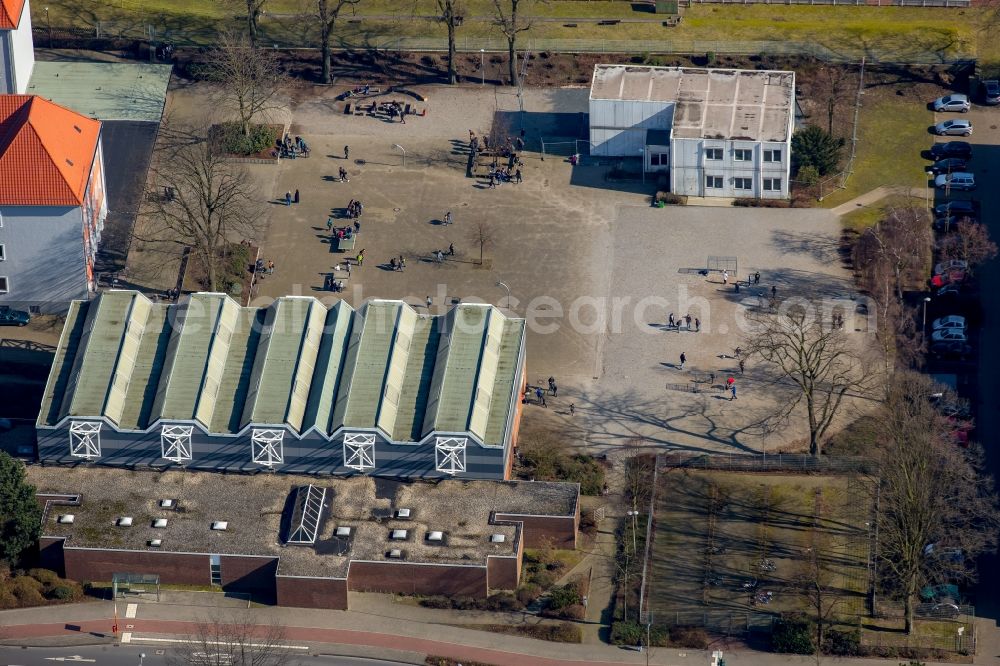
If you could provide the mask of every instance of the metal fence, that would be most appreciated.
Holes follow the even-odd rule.
[[[874,461],[860,457],[842,457],[832,458],[802,454],[777,453],[773,454],[713,454],[668,453],[659,455],[658,464],[664,467],[749,472],[785,472],[839,474],[873,474],[877,467]]]
[[[775,40],[736,41],[677,38],[666,32],[662,40],[550,39],[522,37],[518,43],[518,50],[524,52],[644,54],[686,54],[806,56],[833,63],[857,62],[864,56],[870,63],[947,64],[969,61],[971,56],[944,50],[926,50],[917,45],[877,48],[858,43],[830,48],[814,41],[806,42]],[[75,46],[91,40],[133,40],[155,44],[171,43],[177,46],[207,46],[216,43],[217,32],[210,25],[199,29],[178,29],[175,24],[165,24],[152,19],[136,21],[99,20],[90,28],[55,26],[33,26],[36,45]],[[411,52],[448,52],[447,39],[443,37],[404,37],[368,34],[364,36],[343,36],[334,45],[334,49],[349,50]],[[506,39],[486,37],[459,37],[456,42],[457,52],[474,53],[507,54]],[[316,41],[300,33],[269,34],[265,33],[262,42],[284,50],[316,50]],[[55,33],[55,43],[49,38]]]
[[[729,636],[742,635],[751,632],[771,632],[775,621],[780,619],[780,615],[760,612],[736,612],[721,610],[707,610],[703,611],[681,611],[666,613],[649,618],[653,625],[672,627],[676,626],[691,627],[701,627],[713,632]]]
[[[790,5],[794,4],[815,5],[883,6],[929,7],[964,8],[972,6],[972,0],[688,0],[687,5],[700,4],[765,4]]]

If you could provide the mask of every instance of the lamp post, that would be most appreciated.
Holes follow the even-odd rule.
[[[406,151],[404,147],[403,147],[399,144],[393,144],[392,148],[399,149],[402,153],[402,166],[405,167],[406,155]]]
[[[495,286],[500,287],[506,290],[506,297],[508,308],[510,310],[510,299],[511,291],[509,286],[504,282],[498,280]]]
[[[631,517],[632,521],[633,553],[634,555],[637,551],[636,532],[636,521],[639,514],[638,510],[631,510],[627,512],[627,515]]]
[[[140,653],[139,656],[139,666],[143,666],[143,661],[146,656],[145,653]]]
[[[44,9],[46,19],[48,38],[48,46],[51,50],[52,46],[52,33],[48,5]]]
[[[922,331],[923,335],[926,335],[927,304],[932,300],[929,296],[924,298],[923,303],[923,322]]]
[[[481,55],[481,76],[482,78],[481,85],[485,85],[485,72],[484,63],[485,49],[481,47],[480,51]]]

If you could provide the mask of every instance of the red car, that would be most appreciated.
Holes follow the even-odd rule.
[[[949,284],[955,284],[963,282],[965,280],[966,274],[964,270],[958,269],[951,269],[939,275],[934,275],[931,279],[931,287],[939,288]]]

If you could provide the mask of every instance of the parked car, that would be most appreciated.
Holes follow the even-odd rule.
[[[973,127],[970,121],[962,119],[952,119],[937,123],[934,127],[934,132],[938,135],[947,135],[970,136],[973,132]]]
[[[940,112],[951,111],[964,113],[969,111],[971,104],[967,95],[961,94],[953,94],[937,98],[932,104],[934,112]]]
[[[936,205],[934,210],[937,217],[942,217],[954,215],[974,215],[978,213],[979,209],[978,202],[973,200],[954,200]]]
[[[938,143],[933,144],[930,150],[931,159],[937,160],[955,157],[968,160],[972,158],[972,146],[968,142],[962,141],[950,141],[946,142]]]
[[[940,330],[932,331],[931,338],[932,342],[959,342],[964,343],[969,342],[965,330],[960,331],[951,329],[944,329]]]
[[[927,170],[935,175],[952,172],[968,171],[968,164],[966,160],[961,158],[946,158],[936,162],[928,167]]]
[[[996,80],[988,80],[982,82],[983,99],[983,103],[987,105],[1000,105],[1000,81]]]
[[[960,297],[962,294],[960,283],[950,283],[939,288],[935,294],[935,298],[948,298],[952,299]]]
[[[964,221],[972,223],[979,222],[977,217],[970,215],[955,215],[951,216],[936,218],[932,225],[933,229],[940,232],[946,232],[956,230],[959,223]]]
[[[939,358],[956,358],[963,359],[967,357],[971,354],[972,350],[971,346],[967,343],[956,341],[937,341],[931,343],[929,347],[930,352],[935,356]]]
[[[935,275],[940,275],[947,272],[955,270],[968,271],[968,261],[954,259],[946,262],[940,262],[934,266],[933,273]]]
[[[934,320],[932,323],[932,329],[937,330],[950,329],[964,331],[967,325],[965,317],[957,315],[949,315]]]
[[[935,187],[942,189],[968,191],[975,190],[976,184],[974,174],[967,172],[956,172],[958,173],[940,174],[935,179]]]
[[[12,309],[8,306],[0,306],[0,325],[11,326],[26,326],[30,321],[30,314],[25,311]]]
[[[966,276],[965,272],[959,269],[953,269],[941,274],[935,275],[931,278],[931,286],[937,288],[952,284],[957,284],[965,281]]]
[[[954,602],[960,600],[960,592],[958,586],[953,584],[943,584],[939,585],[928,585],[921,588],[919,595],[921,599],[926,602],[937,601],[944,601],[949,600]],[[924,554],[928,556],[934,554],[936,544],[928,544],[924,550]]]

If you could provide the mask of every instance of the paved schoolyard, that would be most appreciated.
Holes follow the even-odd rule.
[[[427,103],[393,94],[427,113],[404,124],[342,114],[335,88],[297,88],[288,95],[286,107],[271,115],[310,143],[312,157],[250,167],[269,224],[261,243],[264,258],[276,262],[276,272],[258,285],[258,300],[287,294],[313,295],[333,302],[339,296],[322,290],[325,276],[332,272],[348,286],[342,296],[355,306],[368,297],[399,298],[423,308],[430,295],[432,312],[440,312],[458,299],[492,302],[529,319],[527,349],[529,383],[555,376],[561,388],[558,398],[548,397],[548,409],[530,406],[527,418],[549,418],[583,446],[601,449],[638,437],[646,443],[700,450],[769,450],[803,436],[801,430],[777,429],[763,420],[784,397],[755,386],[753,368],[739,382],[739,401],[723,400],[720,390],[691,394],[675,388],[692,385],[693,371],[732,372],[735,362],[721,357],[741,344],[734,295],[716,275],[699,276],[709,254],[738,256],[740,277],[759,269],[762,290],[776,284],[781,293],[839,295],[851,292],[836,252],[839,228],[835,217],[823,210],[672,207],[652,210],[647,203],[655,184],[604,182],[607,165],[596,161],[573,169],[565,159],[525,152],[524,182],[489,189],[484,180],[465,177],[469,129],[484,135],[498,111],[517,121],[518,98],[508,89],[430,86],[419,88]],[[586,110],[586,89],[528,90],[524,93],[524,121],[530,145],[566,126],[567,136],[577,132],[576,113]],[[350,224],[343,210],[351,198],[366,204],[356,251],[347,254],[331,251],[325,221],[332,212],[338,225]],[[172,118],[204,123],[211,92],[199,85],[172,90],[168,105]],[[663,331],[669,311],[680,317],[688,312],[702,320],[703,332]],[[476,235],[481,224],[490,238],[480,265]],[[365,248],[365,265],[346,274],[347,260]],[[298,188],[302,203],[288,207],[278,200]],[[388,259],[404,255],[406,272],[389,271]],[[456,253],[440,263],[431,258],[436,250],[446,251],[452,243]],[[683,351],[689,360],[684,373],[672,367]],[[349,170],[349,184],[334,179],[340,166]],[[496,283],[501,280],[511,288],[511,301]],[[441,223],[447,211],[453,213],[454,225]]]

